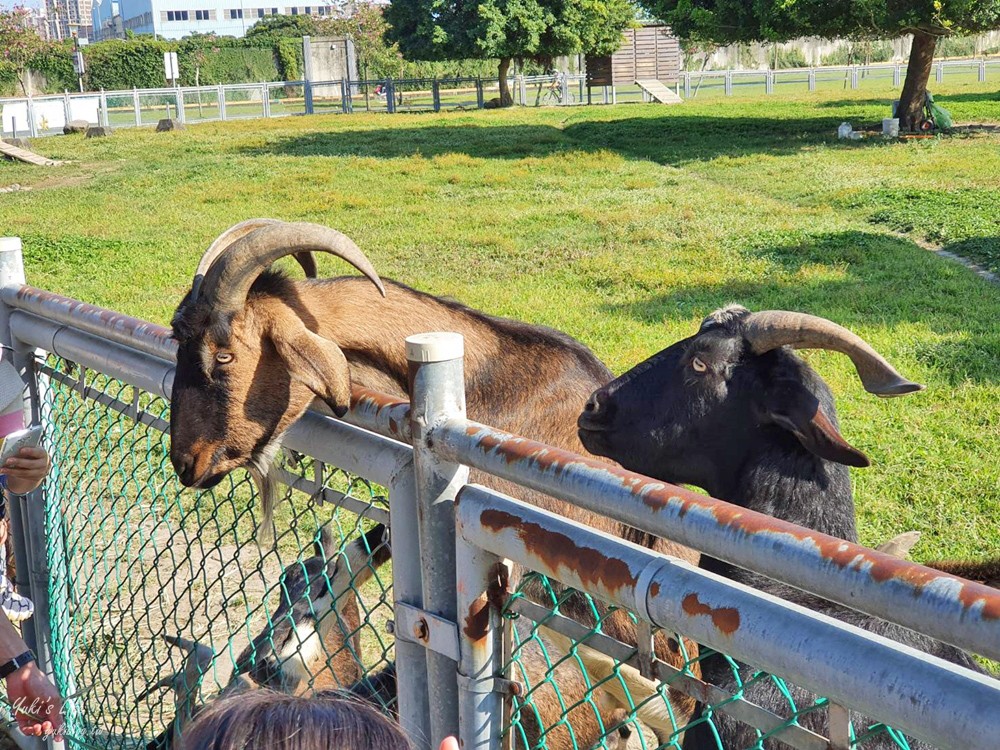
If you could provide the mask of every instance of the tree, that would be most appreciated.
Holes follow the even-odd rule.
[[[636,8],[627,0],[483,0],[475,4],[462,0],[392,0],[384,15],[390,26],[388,39],[397,43],[405,58],[413,60],[434,60],[468,58],[486,59],[499,58],[500,105],[509,106],[513,101],[507,82],[507,76],[514,59],[546,59],[574,53],[611,54],[621,43],[623,30],[634,23]]]
[[[976,33],[1000,27],[1000,0],[893,0],[889,2],[873,0],[639,0],[649,11],[671,25],[674,32],[684,39],[693,35],[722,44],[757,41],[781,42],[801,36],[842,37],[857,39],[882,39],[907,34],[913,34],[913,42],[897,112],[901,129],[914,129],[920,122],[937,39],[953,35]]]
[[[12,83],[15,79],[21,86],[23,93],[28,94],[24,88],[24,74],[31,59],[45,48],[45,42],[30,24],[28,10],[23,7],[15,7],[10,10],[0,9],[0,82]]]
[[[244,37],[248,40],[261,42],[269,45],[275,43],[278,38],[312,36],[317,33],[317,21],[312,16],[304,15],[275,15],[264,17],[248,29]]]

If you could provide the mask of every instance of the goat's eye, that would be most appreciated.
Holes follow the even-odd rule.
[[[699,373],[703,373],[707,371],[708,367],[703,361],[696,357],[691,360],[691,365],[694,370]]]
[[[215,360],[217,364],[224,365],[230,363],[233,359],[233,354],[226,352],[218,352],[215,356]]]

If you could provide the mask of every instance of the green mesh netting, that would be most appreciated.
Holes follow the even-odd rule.
[[[50,355],[41,367],[40,394],[46,446],[54,463],[45,490],[53,647],[57,684],[65,696],[84,691],[67,707],[67,733],[80,744],[104,748],[143,747],[174,722],[175,714],[188,712],[229,685],[239,655],[255,637],[269,642],[277,663],[299,659],[306,674],[297,691],[346,687],[390,664],[393,658],[392,640],[384,624],[391,616],[391,568],[352,570],[350,591],[334,606],[324,600],[322,612],[304,596],[303,581],[329,577],[328,566],[307,564],[326,524],[335,556],[345,545],[387,518],[384,492],[361,479],[305,458],[283,467],[304,491],[286,489],[276,512],[273,540],[258,544],[259,506],[253,484],[243,472],[234,473],[210,492],[183,490],[169,462],[168,402]],[[196,642],[211,656],[184,662],[189,652],[164,640],[176,636]],[[289,630],[287,610],[297,604],[308,612],[308,627]],[[195,678],[154,687],[194,663]]]

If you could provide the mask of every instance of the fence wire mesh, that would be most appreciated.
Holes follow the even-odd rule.
[[[608,628],[610,618],[624,616],[641,639],[640,621],[633,612],[603,605],[592,597],[568,590],[539,574],[527,574],[505,606],[504,616],[513,622],[511,648],[503,671],[519,688],[515,690],[508,733],[515,747],[550,750],[582,750],[590,747],[611,750],[680,750],[692,734],[698,736],[693,747],[726,750],[768,750],[791,747],[828,748],[830,702],[789,684],[782,679],[695,644],[678,634],[654,634],[656,656],[669,664],[656,681],[637,664],[638,649],[607,638],[609,632],[621,632],[621,624]],[[906,736],[877,721],[859,728],[856,723],[849,728],[848,747],[910,750]],[[702,676],[728,692],[708,695]],[[587,601],[591,617],[580,618],[580,598]],[[568,605],[584,624],[566,618],[562,610]]]
[[[67,734],[87,745],[109,749],[145,746],[211,696],[231,686],[235,670],[248,674],[255,682],[299,692],[346,687],[393,662],[392,639],[386,635],[385,623],[391,614],[390,568],[376,569],[364,559],[335,569],[345,545],[388,519],[382,488],[308,458],[285,461],[284,475],[297,489],[285,486],[275,516],[273,539],[258,539],[259,505],[256,488],[245,473],[235,473],[209,492],[183,491],[169,462],[167,401],[50,355],[40,366],[40,396],[46,446],[54,465],[46,486],[48,556],[57,686],[65,696],[84,692],[69,704]],[[180,636],[201,648],[172,646],[166,639]],[[279,684],[276,673],[298,677],[297,684]],[[344,580],[347,589],[334,601],[330,593]]]

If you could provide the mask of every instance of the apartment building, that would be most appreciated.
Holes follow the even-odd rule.
[[[268,0],[99,0],[94,0],[93,24],[99,40],[123,35],[126,29],[138,34],[154,34],[163,39],[179,39],[193,33],[213,33],[223,36],[241,37],[259,19],[273,15],[309,15],[323,17],[336,14],[334,7],[328,3],[296,6],[262,5]]]

